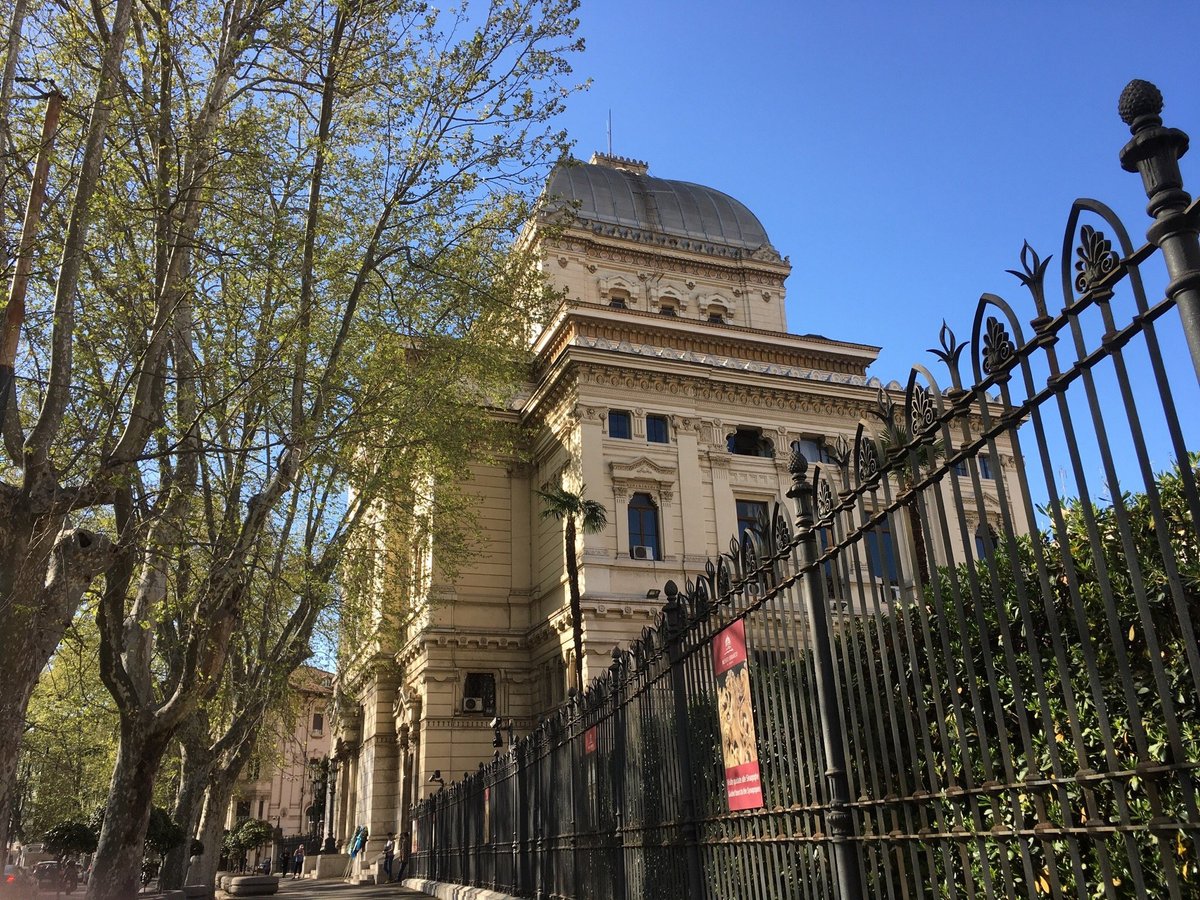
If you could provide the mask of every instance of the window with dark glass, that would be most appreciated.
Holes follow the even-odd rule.
[[[871,575],[882,580],[888,584],[894,585],[899,583],[897,571],[895,547],[889,525],[885,520],[866,532],[865,539]]]
[[[614,296],[609,300],[609,306],[613,308],[626,309],[627,305],[625,298]]]
[[[833,461],[828,449],[823,439],[802,438],[797,441],[799,449],[808,463],[828,463]]]
[[[631,416],[628,411],[610,410],[608,417],[608,424],[609,436],[613,438],[630,439],[632,434],[631,427]]]
[[[826,594],[827,599],[839,597],[840,593],[834,571],[834,565],[832,561],[825,561],[822,565]],[[817,527],[817,536],[821,555],[825,554],[834,542],[832,529],[828,526]]]
[[[979,469],[981,479],[993,479],[989,455],[984,454],[980,454],[977,458]]]
[[[313,714],[312,719],[312,732],[317,733],[323,732],[323,714],[318,712]]]
[[[742,500],[736,500],[738,536],[740,540],[746,529],[755,529],[761,533],[765,531],[768,520],[768,505],[765,501]]]
[[[490,714],[494,714],[496,710],[496,682],[495,675],[491,673],[476,673],[466,673],[463,687],[464,711],[476,711]],[[476,704],[471,702],[468,706],[468,701],[477,701],[479,709],[472,709]]]
[[[661,315],[673,317],[677,316],[677,308],[674,303],[661,303],[659,307],[659,312]]]
[[[648,415],[646,418],[646,427],[647,441],[654,443],[669,443],[669,430],[667,417],[660,415]]]
[[[628,526],[630,546],[630,557],[637,559],[652,559],[656,560],[661,558],[660,549],[658,511],[650,496],[645,493],[634,493],[630,500],[628,507]]]
[[[738,427],[736,431],[727,436],[727,449],[732,454],[771,458],[775,455],[773,442],[764,437],[760,428]]]
[[[708,314],[708,323],[724,324],[725,320],[723,313],[719,311],[713,311]]]
[[[952,464],[952,470],[954,474],[960,477],[965,477],[968,473],[966,461],[960,461]]]
[[[977,529],[975,535],[976,558],[981,560],[991,558],[999,544],[997,532],[990,524],[982,523]]]
[[[235,816],[236,822],[241,822],[250,818],[251,804],[250,800],[239,800],[236,805]]]

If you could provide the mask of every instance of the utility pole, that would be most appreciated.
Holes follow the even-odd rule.
[[[15,362],[20,332],[25,316],[25,300],[29,278],[32,269],[33,253],[44,198],[51,151],[57,131],[59,118],[64,95],[52,83],[50,91],[44,94],[47,104],[40,145],[31,185],[7,303],[0,332],[0,435],[2,435],[15,373]]]

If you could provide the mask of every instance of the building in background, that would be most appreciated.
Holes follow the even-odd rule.
[[[304,665],[291,677],[291,695],[278,717],[264,724],[255,756],[244,772],[231,800],[226,826],[231,831],[248,818],[264,820],[276,829],[277,841],[269,848],[260,848],[259,857],[247,860],[252,866],[270,854],[273,870],[283,846],[294,846],[302,839],[315,848],[323,832],[327,794],[323,772],[331,747],[331,705],[333,690],[333,673]]]
[[[831,466],[839,438],[851,439],[876,406],[882,384],[866,374],[878,347],[787,330],[784,299],[791,263],[773,247],[761,223],[745,205],[714,188],[652,177],[643,162],[597,154],[590,162],[557,167],[546,188],[553,205],[531,228],[547,277],[564,292],[565,302],[536,338],[531,379],[505,415],[528,436],[522,455],[502,465],[478,465],[467,483],[477,502],[481,547],[453,582],[433,583],[416,619],[404,631],[383,629],[341,676],[334,753],[338,765],[333,836],[343,844],[359,825],[369,827],[368,861],[388,831],[405,832],[411,803],[475,767],[493,755],[493,718],[499,716],[521,734],[565,698],[574,666],[562,523],[542,519],[539,492],[560,484],[607,507],[608,528],[579,536],[585,681],[608,666],[612,649],[638,635],[661,611],[658,591],[669,578],[681,584],[786,496],[788,448],[797,441],[809,460]],[[887,591],[913,576],[894,561],[913,557],[913,537],[879,524],[851,576]],[[988,533],[989,521],[947,530],[952,542]],[[984,491],[996,492],[990,470],[1014,463],[1006,457],[984,461]],[[923,551],[933,566],[948,556],[939,536]],[[385,623],[390,594],[384,581],[375,615]],[[904,390],[893,383],[888,390],[902,407]]]

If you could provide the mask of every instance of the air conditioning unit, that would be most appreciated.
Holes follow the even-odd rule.
[[[484,711],[484,702],[483,698],[475,697],[465,697],[463,700],[463,711],[468,712],[475,713]]]
[[[646,546],[632,546],[632,558],[643,560],[652,560],[656,558],[654,548]]]

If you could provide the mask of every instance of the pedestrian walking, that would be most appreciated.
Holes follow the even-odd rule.
[[[281,876],[285,878],[289,875],[290,869],[290,855],[285,851],[280,853],[279,863],[281,872]]]
[[[388,832],[383,848],[383,869],[388,881],[393,881],[392,865],[394,856],[395,844],[392,832]]]
[[[294,872],[291,878],[296,879],[301,877],[303,873],[303,867],[305,856],[305,851],[304,846],[301,842],[297,847],[293,856],[293,860]]]

